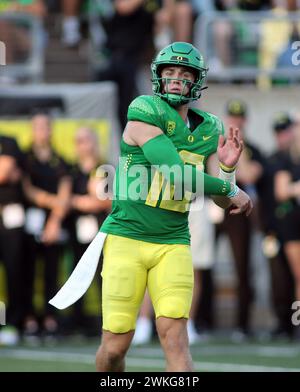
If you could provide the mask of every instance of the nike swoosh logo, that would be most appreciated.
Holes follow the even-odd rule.
[[[208,136],[203,136],[203,140],[205,141],[209,140],[212,136],[212,135]]]

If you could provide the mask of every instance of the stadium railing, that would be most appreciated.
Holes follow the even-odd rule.
[[[5,42],[0,35],[0,40],[3,41],[2,46],[4,53],[1,54],[5,61],[9,50],[13,51],[18,35],[27,38],[29,45],[25,48],[20,48],[25,50],[22,56],[10,62],[4,61],[5,65],[1,65],[1,77],[5,77],[10,78],[16,81],[28,82],[33,83],[37,83],[43,80],[44,68],[44,46],[45,34],[40,20],[33,16],[21,13],[2,13],[0,16],[0,26],[6,29],[5,34],[7,38],[7,27],[10,30],[12,42]],[[13,52],[11,56],[15,56]],[[13,47],[7,47],[11,45]]]
[[[285,83],[300,81],[300,38],[287,36],[291,31],[293,24],[298,30],[298,37],[300,37],[300,13],[274,13],[270,11],[256,12],[209,12],[199,16],[195,22],[195,28],[194,43],[202,52],[209,68],[208,79],[220,82],[242,81],[255,82],[265,79],[281,81]],[[230,64],[224,65],[218,51],[218,41],[226,44],[226,38],[220,37],[221,31],[217,32],[218,23],[226,27],[228,56],[231,60]]]

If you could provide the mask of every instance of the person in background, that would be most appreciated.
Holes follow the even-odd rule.
[[[22,256],[24,251],[23,240],[23,228],[25,220],[25,216],[23,204],[23,195],[21,186],[21,182],[23,163],[22,154],[15,140],[9,137],[0,135],[0,259],[3,264],[6,278],[7,296],[7,302],[1,299],[1,301],[7,303],[7,325],[0,328],[0,345],[16,345],[19,341],[19,333],[22,316],[21,289],[21,268]]]
[[[247,216],[241,215],[231,216],[228,210],[225,210],[224,220],[220,227],[228,236],[232,248],[235,268],[237,276],[237,297],[238,301],[237,310],[237,317],[235,325],[235,329],[232,335],[232,339],[238,341],[243,340],[249,336],[250,308],[253,296],[250,279],[250,245],[253,226],[252,222]],[[257,200],[257,192],[263,172],[264,158],[258,149],[247,141],[246,132],[247,114],[247,108],[245,103],[239,99],[233,99],[227,102],[227,116],[226,121],[227,125],[239,128],[245,140],[245,146],[240,158],[236,173],[236,180],[239,187],[251,195],[254,205],[254,214]]]
[[[62,229],[62,223],[69,208],[71,193],[71,179],[65,162],[53,149],[51,145],[52,125],[50,117],[46,114],[40,113],[32,116],[32,145],[25,157],[26,176],[23,181],[25,195],[28,201],[28,207],[26,213],[26,222],[25,226],[26,236],[25,246],[26,250],[23,262],[24,267],[22,283],[25,316],[24,325],[24,338],[30,340],[36,340],[40,331],[37,317],[33,302],[35,267],[38,255],[44,260],[44,311],[42,317],[41,331],[45,338],[54,338],[58,331],[58,322],[52,306],[47,303],[53,296],[57,290],[59,261],[63,249],[62,244],[66,238]]]
[[[121,127],[124,128],[126,124],[127,109],[130,103],[138,93],[137,80],[137,76],[140,66],[144,63],[149,61],[153,53],[153,45],[154,11],[147,9],[145,0],[113,0],[113,12],[108,15],[101,16],[101,21],[106,37],[102,50],[107,59],[104,66],[94,74],[95,81],[104,81],[108,80],[113,81],[117,84],[118,90],[118,117]]]
[[[62,35],[61,39],[64,46],[71,48],[76,47],[79,43],[81,39],[80,24],[80,8],[83,1],[81,0],[62,0],[61,3],[63,17],[62,20]]]
[[[157,0],[157,10],[155,14],[155,46],[156,50],[159,50],[173,41],[192,42],[193,38],[193,25],[194,19],[193,8],[191,2],[187,0]]]
[[[0,40],[6,45],[6,64],[14,64],[26,61],[29,52],[31,48],[31,38],[27,30],[24,26],[26,24],[14,21],[7,18],[0,19]],[[47,13],[47,9],[43,0],[15,0],[11,1],[3,0],[0,3],[0,15],[4,13],[18,15],[28,14],[43,21]],[[44,31],[40,38],[42,48],[45,44]]]
[[[285,252],[294,281],[294,301],[300,301],[300,202],[299,204],[300,196],[300,120],[297,118],[293,127],[293,141],[288,151],[281,160],[278,166],[278,170],[275,175],[275,196],[280,206],[281,215],[280,218],[280,232]],[[300,327],[295,324],[293,333],[296,340],[300,341]]]
[[[194,284],[193,297],[190,314],[187,326],[189,340],[189,344],[192,345],[207,338],[207,332],[212,326],[212,268],[214,263],[215,251],[215,228],[210,217],[210,208],[220,209],[210,200],[204,197],[203,206],[200,200],[196,200],[192,203],[191,210],[189,214],[189,226],[191,237],[191,248],[194,273]],[[198,324],[199,319],[202,321],[199,329]]]
[[[277,325],[271,332],[271,339],[284,338],[290,338],[292,335],[292,325],[291,321],[292,313],[291,305],[294,297],[294,286],[292,274],[283,248],[283,243],[281,235],[281,226],[282,208],[281,204],[277,202],[274,192],[274,178],[282,163],[282,161],[292,145],[294,136],[293,131],[294,121],[288,113],[284,112],[278,112],[275,117],[272,125],[276,144],[276,151],[266,158],[262,181],[262,186],[259,193],[260,199],[259,209],[261,218],[261,222],[264,235],[263,246],[263,252],[269,262],[271,277],[272,301],[277,321]]]
[[[293,52],[292,43],[299,40],[300,34],[299,11],[300,9],[298,0],[288,0],[284,1],[280,0],[272,0],[270,14],[273,18],[262,18],[260,25],[260,32],[258,48],[258,65],[262,72],[259,75],[257,79],[258,86],[261,88],[270,88],[276,81],[276,79],[271,77],[273,71],[281,67],[293,67],[292,60]],[[296,20],[289,20],[289,15],[297,16]]]
[[[89,244],[97,233],[100,225],[102,224],[111,208],[111,200],[102,200],[97,197],[98,187],[102,185],[103,179],[101,172],[101,166],[104,162],[102,161],[99,149],[99,143],[98,136],[95,131],[87,127],[80,127],[75,134],[75,143],[77,162],[71,169],[72,179],[72,185],[71,208],[67,221],[67,225],[70,233],[70,240],[74,263],[78,262]],[[88,328],[86,321],[83,306],[84,304],[82,300],[77,301],[73,308],[72,322],[71,329],[85,330]],[[100,261],[99,266],[103,265]]]

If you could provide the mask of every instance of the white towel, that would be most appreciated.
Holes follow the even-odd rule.
[[[64,309],[76,302],[76,301],[83,296],[89,287],[94,277],[107,233],[99,232],[90,244],[76,266],[68,280],[58,292],[49,302],[50,304],[59,309]]]

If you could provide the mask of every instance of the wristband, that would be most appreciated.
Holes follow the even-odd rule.
[[[229,172],[224,171],[220,166],[219,173],[219,178],[227,181],[231,183],[231,184],[235,184],[236,183],[236,179],[235,174],[236,174],[236,170]]]
[[[227,173],[230,173],[235,171],[236,167],[236,165],[232,167],[229,167],[225,165],[221,162],[219,162],[219,165],[222,170]]]
[[[240,189],[237,185],[233,184],[231,185],[234,185],[233,188],[227,195],[228,198],[232,198],[236,196],[240,191]]]

